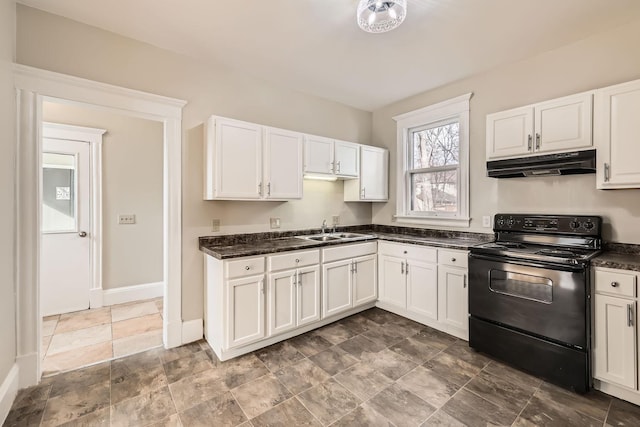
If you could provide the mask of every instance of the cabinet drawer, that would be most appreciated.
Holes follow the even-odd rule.
[[[311,265],[319,263],[320,257],[319,250],[310,250],[310,251],[287,253],[276,255],[272,255],[268,257],[268,267],[269,271],[275,271],[300,267]]]
[[[377,242],[368,242],[366,243],[344,245],[323,249],[323,262],[329,262],[357,257],[377,253]]]
[[[635,297],[636,293],[636,275],[619,272],[596,269],[595,272],[595,288],[596,292],[601,292],[615,295],[631,297]]]
[[[248,276],[265,273],[265,266],[264,257],[253,257],[251,258],[244,258],[226,262],[225,277],[230,278]]]
[[[444,250],[439,249],[438,252],[438,263],[440,264],[457,267],[467,268],[468,264],[468,254],[466,251]]]
[[[436,263],[437,261],[437,249],[432,247],[422,246],[417,245],[399,244],[384,242],[379,242],[379,253],[396,257]]]

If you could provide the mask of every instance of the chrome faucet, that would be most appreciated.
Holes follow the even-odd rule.
[[[326,219],[324,219],[322,223],[321,230],[322,230],[322,234],[325,234],[327,225]]]

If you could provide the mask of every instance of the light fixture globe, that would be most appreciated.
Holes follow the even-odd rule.
[[[406,0],[390,0],[386,1],[378,0],[360,0],[358,4],[357,13],[357,19],[359,27],[365,31],[372,33],[380,33],[389,31],[399,26],[404,21],[406,14]]]

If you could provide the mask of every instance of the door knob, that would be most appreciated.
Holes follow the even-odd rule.
[[[78,233],[79,237],[83,238],[87,236],[87,233],[85,231],[81,231]]]

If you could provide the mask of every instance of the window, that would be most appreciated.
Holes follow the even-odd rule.
[[[471,93],[460,97],[395,117],[398,129],[398,191],[396,218],[397,222],[404,222],[456,226],[469,226],[468,163],[468,141],[469,101]]]

